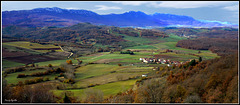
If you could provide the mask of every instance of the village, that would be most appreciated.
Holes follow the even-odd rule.
[[[167,59],[159,58],[140,58],[139,60],[143,62],[144,63],[151,63],[155,64],[153,63],[160,64],[169,64],[167,66],[171,67],[170,66],[172,65],[170,64],[175,64],[177,66],[181,64],[183,64],[183,62],[176,61],[172,61],[169,59],[165,60]]]
[[[141,63],[154,64],[167,64],[168,67],[170,67],[174,65],[178,66],[182,64],[188,63],[189,62],[193,60],[191,59],[188,60],[190,61],[182,62],[176,61],[172,61],[169,59],[165,60],[167,59],[161,58],[140,58],[139,60],[143,62]],[[148,74],[142,74],[142,77],[148,77]],[[154,67],[153,70],[159,70],[159,67]]]

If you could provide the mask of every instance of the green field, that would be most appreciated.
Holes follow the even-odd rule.
[[[125,49],[157,49],[157,48],[151,45],[141,45],[139,46],[129,47]]]
[[[92,64],[90,65],[84,66],[77,69],[76,70],[76,77],[77,79],[75,80],[83,79],[96,76],[107,74],[111,72],[112,71],[113,71],[117,70],[118,66],[116,65],[99,64]]]
[[[58,66],[62,64],[66,63],[66,61],[71,59],[73,64],[77,64],[77,60],[75,60],[71,58],[70,59],[56,60],[48,61],[35,63],[38,64],[40,66],[49,66],[47,65],[52,64],[52,66]]]
[[[117,93],[126,91],[127,90],[130,88],[132,88],[136,81],[137,80],[129,80],[125,81],[120,81],[106,84],[93,87],[90,88],[100,90],[103,92],[104,96],[104,98],[106,98],[110,96],[111,95],[117,94]],[[70,90],[53,90],[53,92],[55,95],[63,97],[64,94],[62,94],[63,92],[70,91],[74,93],[74,96],[84,97],[84,91],[87,89],[74,89]]]
[[[6,45],[8,44],[4,43],[2,45],[3,48],[7,48],[9,51],[13,51],[22,52],[34,54],[41,54],[41,52],[37,52],[37,51],[31,49],[27,49],[25,48],[21,49],[17,48],[19,46]]]
[[[91,84],[105,84],[109,82],[118,81],[118,79],[125,80],[126,80],[133,77],[140,76],[143,74],[147,73],[152,70],[152,67],[145,67],[127,66],[123,66],[104,64],[92,64],[90,65],[84,66],[77,69],[75,73],[76,73],[76,79],[74,80],[78,81],[73,85],[76,85],[76,87],[85,87]]]
[[[2,63],[2,68],[14,67],[21,66],[26,65],[21,63],[20,63],[7,60],[4,60],[3,58]]]
[[[141,61],[140,62],[139,58],[148,57],[146,56],[150,56],[153,54],[150,52],[134,52],[134,55],[124,54],[120,54],[120,52],[115,52],[111,54],[108,52],[103,52],[105,53],[101,53],[101,55],[94,56],[80,57],[78,58],[84,62],[82,63],[97,62],[101,62],[101,60],[103,64],[105,59],[106,60],[107,59],[106,63],[107,62],[114,63],[114,64],[121,63],[140,63]]]

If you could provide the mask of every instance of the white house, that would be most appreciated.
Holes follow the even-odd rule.
[[[145,74],[143,74],[142,77],[147,77],[147,75]]]
[[[147,63],[149,62],[145,59],[143,59],[144,64],[145,63]]]

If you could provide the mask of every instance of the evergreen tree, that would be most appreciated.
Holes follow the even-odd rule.
[[[203,61],[202,60],[202,57],[199,57],[199,62]]]
[[[195,66],[196,64],[196,62],[194,58],[193,60],[190,60],[192,61],[188,64],[191,66]]]
[[[64,100],[63,98],[64,103],[71,103],[71,101],[67,95],[66,96],[66,92],[65,95]]]

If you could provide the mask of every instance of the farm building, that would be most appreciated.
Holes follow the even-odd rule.
[[[142,77],[147,77],[147,74],[143,74]]]

